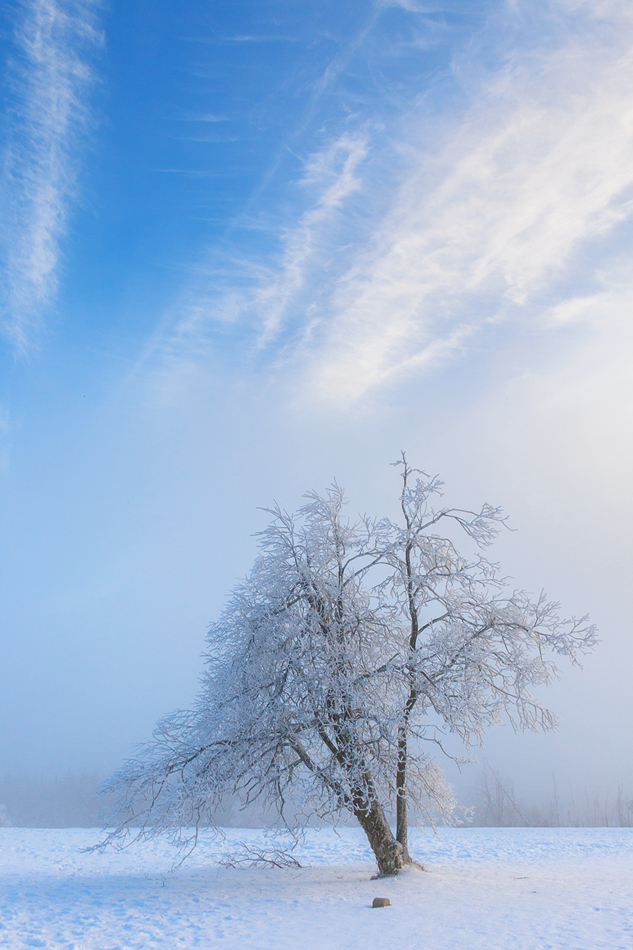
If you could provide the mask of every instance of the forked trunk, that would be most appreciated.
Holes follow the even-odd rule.
[[[381,805],[374,800],[368,806],[355,808],[354,813],[365,833],[376,858],[380,875],[396,875],[406,864],[411,863],[408,854],[394,837]]]

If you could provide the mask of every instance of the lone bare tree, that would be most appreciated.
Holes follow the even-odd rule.
[[[530,686],[548,684],[557,671],[551,654],[565,655],[573,662],[596,643],[596,630],[583,619],[560,620],[556,604],[507,588],[496,567],[479,552],[470,558],[459,553],[453,537],[462,533],[480,550],[491,544],[503,521],[500,510],[486,504],[477,512],[433,506],[443,483],[409,467],[404,455],[401,461],[400,522],[362,517],[353,523],[345,517],[343,491],[335,484],[323,497],[311,491],[295,516],[275,507],[250,576],[236,588],[220,620],[210,628],[203,686],[194,710],[173,712],[158,724],[152,741],[114,776],[105,789],[119,793],[118,823],[108,840],[117,843],[135,826],[141,836],[207,825],[227,797],[266,803],[278,822],[301,826],[314,815],[326,821],[353,814],[366,834],[382,874],[393,874],[412,861],[408,848],[408,808],[425,820],[439,814],[449,820],[456,803],[431,753],[448,733],[457,734],[467,746],[480,741],[485,728],[508,718],[517,729],[550,730],[557,719],[530,694]],[[396,831],[394,836],[387,817],[395,811]],[[292,817],[286,815],[289,796],[293,801]]]

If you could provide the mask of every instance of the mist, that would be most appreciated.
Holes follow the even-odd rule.
[[[633,138],[630,121],[632,17],[627,3],[552,3],[351,4],[348,17],[315,8],[291,15],[275,3],[276,22],[262,25],[248,2],[210,19],[202,3],[169,16],[157,10],[146,34],[138,4],[104,13],[86,3],[83,39],[68,31],[52,36],[58,68],[15,52],[33,26],[35,5],[25,4],[2,47],[11,76],[3,186],[5,274],[0,435],[2,658],[0,666],[0,800],[13,824],[98,822],[95,788],[150,735],[157,718],[196,699],[206,633],[235,584],[249,571],[272,502],[294,510],[307,490],[324,491],[334,478],[347,490],[350,515],[394,513],[399,481],[391,465],[405,449],[412,464],[444,479],[446,504],[476,509],[485,501],[502,506],[510,520],[490,554],[516,586],[560,601],[562,615],[591,615],[602,641],[581,669],[560,663],[560,679],[540,697],[560,716],[560,728],[550,735],[516,735],[508,725],[494,728],[461,768],[446,760],[447,774],[480,823],[517,820],[512,809],[565,823],[625,823],[633,792],[631,663],[632,410],[630,253]],[[43,120],[47,95],[59,86],[81,107],[82,121],[52,126]],[[45,154],[59,157],[44,202]],[[28,261],[24,247],[47,250]],[[482,805],[482,774],[492,783]]]

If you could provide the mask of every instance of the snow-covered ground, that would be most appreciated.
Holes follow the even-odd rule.
[[[123,852],[81,853],[80,849],[97,841],[95,830],[55,830],[0,828],[0,947],[4,950],[41,947],[57,950],[116,950],[196,948],[226,948],[230,950],[337,950],[393,947],[399,950],[543,950],[555,948],[574,950],[633,950],[633,830],[622,829],[441,829],[436,837],[416,835],[413,850],[424,862],[428,872],[409,871],[393,879],[371,880],[375,867],[357,829],[311,831],[299,854],[302,869],[222,869],[213,863],[214,846],[205,840],[183,866],[172,874],[173,848],[161,841],[136,845]],[[229,841],[255,844],[262,839],[256,830],[228,831]],[[374,896],[390,897],[390,908],[370,908]]]

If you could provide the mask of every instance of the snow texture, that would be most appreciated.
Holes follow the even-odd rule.
[[[171,874],[175,850],[160,837],[120,852],[82,853],[79,849],[95,843],[95,830],[2,828],[0,832],[0,946],[5,950],[41,947],[51,950],[175,950],[179,948],[226,948],[230,950],[338,950],[395,947],[402,950],[629,950],[633,947],[633,835],[629,829],[440,829],[438,836],[413,834],[412,852],[426,863],[427,873],[408,868],[396,878],[371,880],[376,867],[360,828],[310,830],[299,854],[302,869],[223,869],[213,862],[218,846],[205,837],[186,863]],[[232,829],[226,831],[229,846],[264,844],[261,831]],[[371,909],[373,897],[389,897],[390,908]]]

